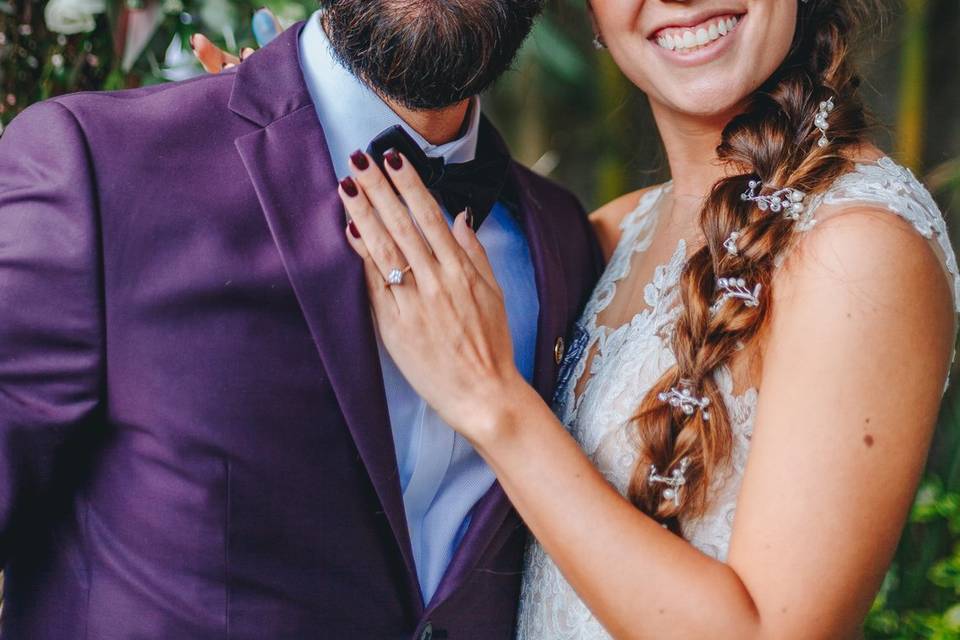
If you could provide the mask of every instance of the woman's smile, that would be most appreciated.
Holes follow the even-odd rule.
[[[654,31],[649,40],[656,45],[662,55],[668,60],[685,65],[701,64],[717,58],[731,43],[734,35],[740,31],[740,26],[747,13],[735,13],[727,12],[713,15],[705,19],[696,18],[688,24],[665,26]]]

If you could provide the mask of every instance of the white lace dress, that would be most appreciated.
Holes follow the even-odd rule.
[[[636,463],[635,445],[629,437],[628,424],[644,394],[675,361],[669,342],[670,331],[678,315],[678,284],[688,247],[682,239],[668,262],[656,268],[642,295],[647,307],[635,315],[629,323],[616,329],[598,326],[598,316],[615,299],[617,284],[628,276],[634,256],[650,247],[656,220],[657,201],[669,187],[669,183],[645,192],[636,209],[622,220],[622,237],[577,327],[562,369],[554,410],[610,484],[625,494]],[[952,282],[955,301],[960,300],[960,277],[943,218],[931,196],[910,172],[886,157],[874,162],[858,164],[808,207],[807,229],[813,225],[818,205],[857,202],[879,204],[910,222],[931,243]],[[537,541],[531,539],[525,561],[517,640],[598,640],[610,637],[584,604]],[[708,508],[704,516],[681,524],[683,535],[697,549],[721,562],[726,559],[740,485],[750,446],[757,392],[753,387],[735,396],[733,378],[726,368],[715,375],[731,418],[734,445],[729,466],[715,477],[708,494]]]

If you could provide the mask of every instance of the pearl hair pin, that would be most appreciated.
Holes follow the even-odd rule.
[[[819,147],[824,148],[829,144],[829,140],[826,135],[829,128],[829,124],[826,120],[835,107],[832,97],[819,103],[819,110],[815,118],[814,124],[821,133],[821,136],[818,142]]]
[[[741,196],[741,200],[755,202],[761,211],[771,211],[775,213],[783,212],[785,217],[792,220],[799,220],[805,208],[804,201],[807,195],[799,190],[789,187],[776,189],[772,194],[762,195],[758,193],[764,189],[764,185],[759,180],[749,180],[747,189]]]
[[[723,293],[711,307],[710,312],[716,314],[725,301],[732,298],[742,300],[747,307],[757,307],[760,303],[759,296],[762,284],[757,283],[752,290],[748,288],[744,279],[740,278],[724,278],[722,277],[717,279],[717,286]]]
[[[701,409],[704,421],[709,421],[710,414],[707,408],[710,404],[710,399],[705,396],[699,397],[694,396],[692,385],[690,381],[686,379],[681,379],[678,385],[674,386],[667,392],[662,392],[658,395],[658,399],[662,402],[666,402],[672,406],[680,409],[687,415],[692,415],[697,409]]]
[[[648,480],[652,485],[658,483],[667,485],[662,494],[664,499],[673,501],[675,506],[680,506],[680,490],[686,483],[686,479],[685,474],[689,467],[689,459],[685,456],[680,462],[679,468],[674,469],[669,476],[664,476],[658,475],[656,466],[651,464]]]
[[[742,234],[738,231],[733,231],[724,242],[723,245],[729,255],[733,256],[737,256],[739,252],[737,241]]]

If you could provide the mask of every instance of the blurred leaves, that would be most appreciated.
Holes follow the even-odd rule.
[[[868,616],[865,627],[867,638],[902,640],[928,639],[937,640],[953,640],[960,637],[960,493],[948,491],[937,476],[931,476],[920,488],[910,516],[909,531],[929,534],[938,530],[941,536],[932,536],[940,542],[949,544],[944,556],[931,558],[922,565],[925,582],[914,594],[920,593],[923,597],[906,606],[897,606],[903,600],[901,575],[903,571],[902,561],[899,557],[890,570]],[[942,545],[930,540],[927,548],[936,548]]]
[[[286,25],[303,18],[316,7],[315,0],[285,1],[221,0],[105,0],[58,0],[54,19],[48,24],[45,14],[48,4],[45,0],[0,0],[0,129],[30,103],[72,91],[129,88],[184,78],[202,73],[198,64],[193,63],[188,41],[191,34],[201,30],[219,45],[234,53],[244,46],[255,46],[251,22],[254,11],[262,6],[270,6]],[[88,27],[87,20],[93,21],[94,29],[89,32],[81,30]],[[68,26],[68,18],[77,25],[76,30]],[[51,27],[58,29],[74,33],[57,33]],[[184,57],[170,47],[179,47]]]

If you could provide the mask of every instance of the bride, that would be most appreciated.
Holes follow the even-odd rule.
[[[838,638],[855,636],[890,561],[923,467],[951,359],[960,278],[942,217],[927,191],[909,173],[866,141],[866,120],[849,48],[853,29],[869,17],[871,7],[861,0],[592,0],[597,38],[649,100],[668,155],[672,181],[616,200],[592,216],[609,264],[572,337],[553,408],[546,406],[515,369],[502,299],[483,251],[461,214],[450,232],[438,207],[403,158],[385,166],[405,208],[373,162],[366,171],[352,170],[361,194],[340,193],[361,237],[345,234],[366,265],[373,309],[385,345],[415,389],[483,454],[533,534],[525,565],[518,638],[536,640],[575,638]],[[410,272],[400,285],[383,285],[397,264],[409,264]],[[408,208],[422,232],[404,223]]]

